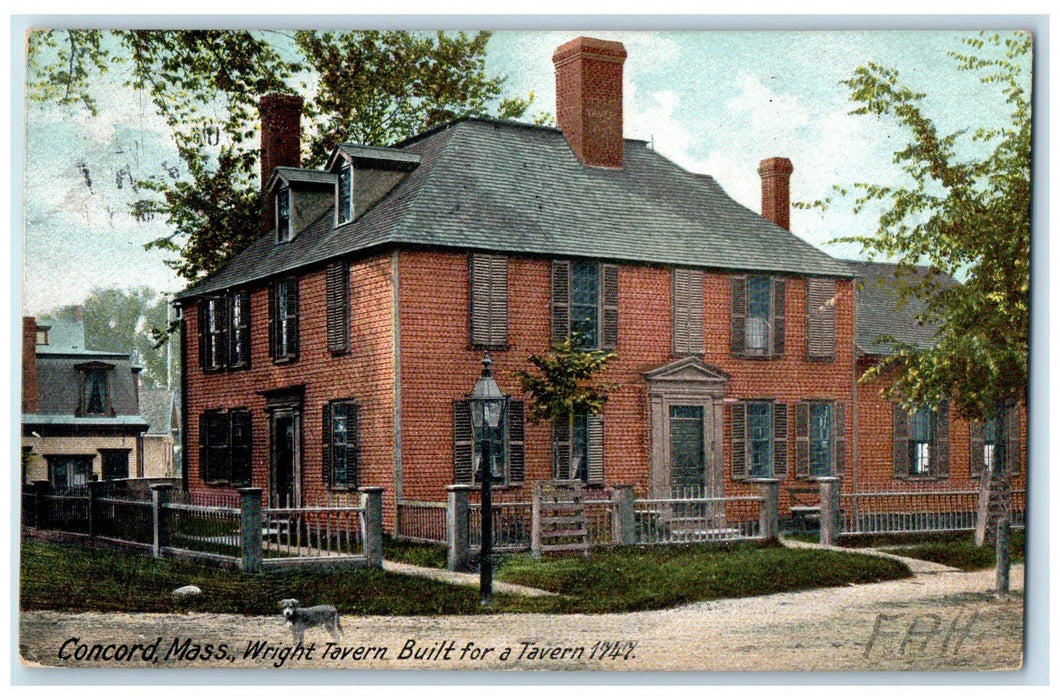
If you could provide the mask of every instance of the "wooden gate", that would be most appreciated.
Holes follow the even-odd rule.
[[[533,556],[538,557],[545,553],[562,552],[580,552],[584,557],[589,555],[589,540],[584,498],[584,488],[581,482],[571,481],[547,481],[535,484],[532,508],[532,537],[531,548]]]

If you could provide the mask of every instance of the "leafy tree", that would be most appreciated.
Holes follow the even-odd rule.
[[[838,240],[860,243],[867,252],[899,260],[899,272],[898,299],[917,297],[927,301],[921,320],[940,326],[936,344],[928,350],[897,344],[892,355],[869,370],[863,380],[885,377],[889,382],[887,394],[907,406],[934,405],[948,398],[965,418],[992,416],[1000,406],[1026,398],[1028,365],[1031,174],[1031,106],[1028,77],[1023,73],[1033,46],[1030,34],[1020,33],[1011,36],[985,35],[965,39],[966,52],[950,52],[961,70],[977,72],[982,83],[996,86],[1003,94],[1011,114],[1007,124],[942,135],[921,107],[925,94],[900,83],[897,71],[872,63],[859,67],[852,78],[844,82],[857,106],[853,113],[894,120],[909,137],[909,143],[894,154],[894,161],[906,173],[908,185],[856,184],[855,212],[883,205],[875,235],[849,236]],[[928,274],[910,274],[917,264],[927,264]],[[960,285],[945,284],[944,275],[962,280]]]
[[[528,361],[540,374],[535,374],[520,369],[514,373],[521,381],[523,390],[530,395],[528,417],[534,423],[581,414],[592,414],[601,412],[607,400],[607,394],[614,385],[595,383],[594,376],[616,357],[615,353],[607,351],[592,351],[581,348],[576,339],[568,339],[554,345],[546,353],[529,355]]]
[[[135,187],[151,195],[131,204],[131,213],[142,220],[162,215],[173,231],[147,246],[180,255],[166,262],[187,280],[195,280],[215,270],[260,236],[262,201],[257,175],[259,153],[255,148],[258,99],[268,92],[314,92],[306,103],[304,128],[308,136],[307,165],[320,165],[334,144],[350,140],[384,147],[439,123],[462,116],[486,114],[495,103],[498,116],[516,119],[525,113],[532,99],[501,98],[503,78],[485,73],[484,54],[489,32],[417,34],[393,31],[350,32],[148,31],[53,30],[33,32],[29,39],[29,97],[34,100],[81,106],[95,114],[98,105],[91,89],[94,78],[119,66],[129,66],[125,84],[145,92],[170,129],[184,169],[173,182],[158,176],[137,177]]]
[[[146,287],[132,288],[95,288],[82,304],[86,347],[93,350],[126,353],[136,352],[144,366],[141,376],[145,386],[149,388],[166,386],[167,374],[167,349],[158,345],[151,329],[164,328],[168,322],[169,299]],[[64,320],[74,320],[76,312],[74,305],[68,305],[51,312],[47,317]],[[172,362],[172,372],[179,372],[178,362]],[[171,378],[175,386],[180,380],[175,373]],[[170,347],[169,352],[180,352],[178,347]]]

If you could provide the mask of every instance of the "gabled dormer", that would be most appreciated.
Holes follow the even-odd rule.
[[[328,172],[297,168],[277,167],[272,176],[266,191],[272,200],[277,243],[284,243],[294,238],[332,205],[335,182],[335,176]]]
[[[339,226],[354,221],[388,193],[420,164],[420,155],[399,150],[344,143],[335,148],[325,169],[334,179],[335,226]]]

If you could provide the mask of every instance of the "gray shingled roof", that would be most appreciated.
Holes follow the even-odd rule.
[[[858,275],[857,346],[868,355],[889,355],[893,350],[892,342],[880,340],[884,336],[889,336],[899,342],[926,348],[934,346],[938,325],[918,322],[917,316],[925,310],[927,304],[920,298],[907,298],[900,301],[895,287],[898,265],[893,263],[845,261]],[[958,283],[947,276],[942,282],[946,285]],[[928,268],[914,268],[917,274],[923,274]]]
[[[98,360],[115,366],[109,374],[108,387],[110,403],[116,415],[138,417],[139,412],[135,384],[136,378],[132,370],[134,365],[128,356],[116,357],[112,353],[98,353],[62,354],[38,354],[36,362],[39,387],[40,415],[63,415],[71,417],[76,413],[80,401],[81,373],[76,366],[89,361]]]
[[[327,185],[333,185],[336,179],[334,174],[325,171],[301,168],[281,167],[277,167],[274,173],[274,177],[277,175],[281,176],[288,182]]]
[[[173,427],[174,391],[166,389],[140,389],[140,414],[150,426],[146,434],[153,435],[166,435]]]
[[[628,262],[841,277],[853,277],[851,268],[729,198],[713,178],[688,172],[651,150],[643,141],[626,140],[623,169],[611,170],[581,166],[558,129],[485,119],[466,119],[429,132],[399,147],[422,157],[421,164],[377,204],[354,222],[335,228],[333,211],[325,213],[289,243],[277,244],[272,233],[264,235],[215,274],[189,287],[178,297],[187,298],[246,284],[343,255],[389,246],[423,246],[531,255],[583,257]]]

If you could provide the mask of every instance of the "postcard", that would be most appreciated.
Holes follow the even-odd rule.
[[[413,31],[348,29],[192,30],[33,28],[26,34],[18,656],[24,668],[553,671],[1018,671],[1025,661],[1024,569],[1027,519],[1033,33],[1021,28],[965,30]]]

